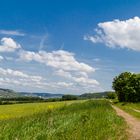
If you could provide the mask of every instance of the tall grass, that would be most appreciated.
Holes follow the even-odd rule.
[[[125,134],[126,125],[123,119],[117,116],[115,112],[107,101],[95,101],[91,100],[86,102],[80,103],[74,103],[68,106],[64,106],[60,108],[55,109],[49,108],[46,112],[42,113],[38,113],[38,114],[20,118],[0,121],[0,139],[7,140],[113,140],[126,139],[126,132]]]

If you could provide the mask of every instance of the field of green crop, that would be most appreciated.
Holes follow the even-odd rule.
[[[39,112],[47,111],[49,108],[49,110],[51,109],[58,108],[63,106],[68,105],[74,102],[84,102],[81,100],[79,101],[70,101],[58,102],[54,102],[38,103],[31,103],[19,104],[5,105],[1,105],[0,108],[0,120],[10,119],[13,118],[17,118],[30,115],[35,114]]]
[[[125,111],[130,114],[139,119],[140,119],[140,103],[123,103],[119,102],[115,104],[117,106]]]
[[[127,139],[126,132],[126,124],[122,118],[118,117],[108,101],[100,100],[90,100],[88,101],[80,101],[64,103],[65,102],[55,103],[47,103],[46,107],[51,106],[47,109],[42,109],[45,104],[43,103],[41,109],[41,104],[30,104],[26,104],[32,108],[30,109],[26,107],[25,112],[29,115],[25,115],[22,111],[21,114],[24,116],[17,118],[16,115],[16,109],[14,109],[14,115],[10,119],[4,120],[0,120],[0,139],[5,140],[119,140],[117,139],[123,140]],[[43,111],[36,111],[39,113],[36,113],[32,110],[34,108],[29,105],[36,105],[35,106],[35,109],[38,105],[38,109]],[[0,106],[0,115],[2,110],[6,113],[5,106]],[[17,104],[15,108],[21,108]],[[26,106],[25,103],[21,105]],[[13,105],[11,105],[11,108],[13,108]],[[10,111],[10,106],[8,105],[9,109]],[[32,111],[34,113],[28,113]],[[29,109],[31,111],[26,111]],[[56,103],[56,107],[54,107]]]

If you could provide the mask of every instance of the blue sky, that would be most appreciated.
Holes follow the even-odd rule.
[[[113,78],[120,73],[126,71],[134,72],[138,73],[140,69],[140,45],[139,47],[140,41],[140,0],[98,0],[74,1],[52,0],[20,1],[16,0],[10,1],[6,1],[1,1],[0,14],[0,76],[1,74],[0,83],[0,87],[9,88],[19,91],[42,92],[64,93],[69,94],[80,94],[86,92],[95,92],[99,91],[112,90],[111,86]]]

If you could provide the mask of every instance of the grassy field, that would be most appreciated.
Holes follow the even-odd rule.
[[[58,102],[54,102],[38,103],[33,103],[19,104],[5,105],[1,105],[0,108],[0,120],[8,119],[13,118],[17,118],[30,115],[45,111],[47,111],[49,109],[54,108],[58,108],[63,106],[68,105],[75,102],[82,102],[85,100],[79,100],[77,101],[70,101]]]
[[[130,114],[139,119],[140,119],[140,103],[123,103],[119,102],[115,104],[117,106],[125,111]]]
[[[15,113],[16,109],[14,110],[14,114],[15,118],[11,117],[11,119],[3,120],[0,121],[0,139],[5,140],[119,140],[117,139],[123,140],[127,139],[126,132],[126,125],[123,119],[117,116],[115,112],[110,105],[109,101],[89,100],[91,101],[72,103],[73,102],[63,103],[65,102],[56,103],[56,107],[52,107],[55,106],[55,103],[46,103],[49,105],[50,104],[50,108],[46,109],[39,108],[36,110],[43,110],[41,111],[36,111],[39,113],[33,114],[35,112],[31,109],[29,109],[32,113],[29,113],[28,108],[26,108],[25,112],[31,115],[27,115],[23,117],[17,118]],[[41,104],[30,104],[31,105],[21,104],[27,106],[34,105],[41,106]],[[4,106],[0,106],[3,107],[3,111],[6,113]],[[22,105],[16,105],[17,108]],[[1,115],[2,110],[0,108],[0,113]],[[13,105],[11,105],[11,108],[13,108]],[[8,105],[9,109],[10,111],[10,106]],[[46,104],[42,104],[43,106]],[[30,107],[33,108],[35,107]]]

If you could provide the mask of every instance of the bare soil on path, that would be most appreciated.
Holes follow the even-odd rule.
[[[129,126],[128,130],[129,136],[128,135],[128,140],[140,140],[140,120],[137,119],[132,116],[119,108],[113,105],[112,106],[116,111],[117,115],[123,117],[128,125]]]

